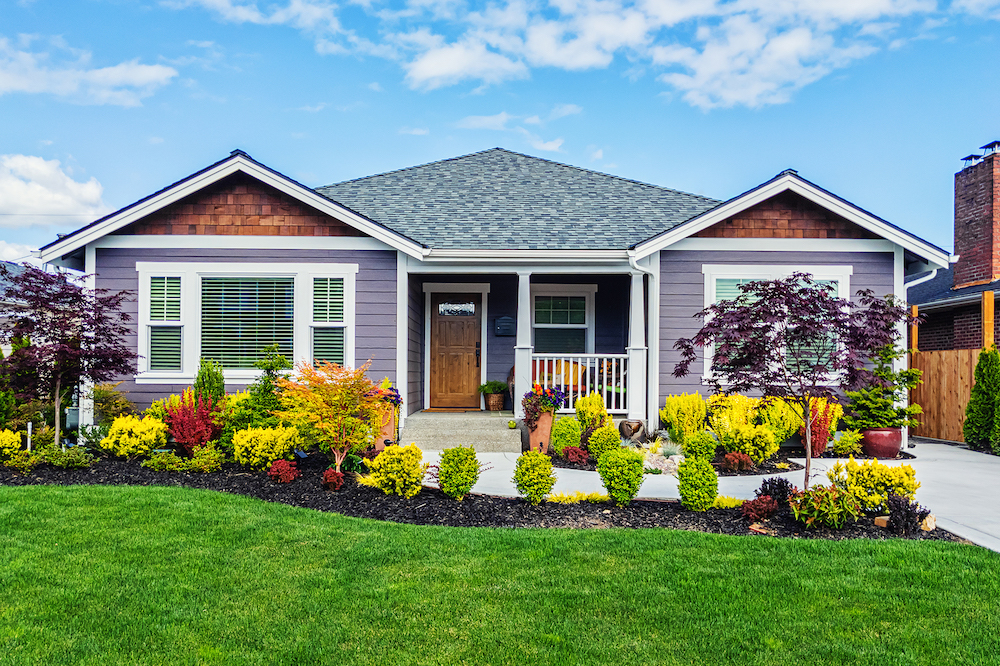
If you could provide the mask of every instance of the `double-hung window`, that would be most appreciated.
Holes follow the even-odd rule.
[[[312,264],[137,262],[140,284],[140,374],[137,382],[146,383],[194,379],[201,357],[221,363],[228,380],[250,380],[260,372],[253,365],[264,357],[265,349],[276,344],[278,352],[293,361],[326,362],[354,366],[354,329],[356,264]]]
[[[548,353],[581,354],[594,352],[594,301],[597,285],[563,284],[532,284],[532,295],[533,348],[536,353]]]

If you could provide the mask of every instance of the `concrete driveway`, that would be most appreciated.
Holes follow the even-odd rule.
[[[916,497],[919,502],[930,509],[937,518],[939,526],[981,546],[1000,552],[1000,457],[971,451],[966,448],[914,437],[915,448],[907,450],[918,457],[907,461],[885,461],[889,465],[910,464],[915,470],[917,479],[921,484]],[[517,454],[509,453],[478,453],[479,461],[493,468],[481,474],[473,492],[503,496],[518,496],[512,480]],[[599,475],[595,472],[556,468],[556,492],[604,492]],[[676,477],[668,475],[646,475],[638,496],[644,498],[679,499]],[[752,498],[763,477],[759,476],[719,477],[719,494],[745,499]],[[826,472],[837,460],[817,459],[812,464],[812,483],[827,483]],[[803,481],[803,470],[780,474],[801,488]],[[426,451],[424,460],[434,463],[438,461],[439,452]]]

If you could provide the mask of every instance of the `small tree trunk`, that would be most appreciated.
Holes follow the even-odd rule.
[[[806,462],[805,467],[804,489],[808,491],[811,471],[811,460],[812,456],[811,437],[811,399],[807,394],[804,407],[805,439]]]
[[[61,405],[61,378],[57,376],[55,384],[54,397],[55,402],[54,407],[54,427],[55,431],[53,445],[58,445],[62,442],[60,437],[61,429],[61,421],[60,417]],[[65,451],[65,446],[63,446],[63,450]]]

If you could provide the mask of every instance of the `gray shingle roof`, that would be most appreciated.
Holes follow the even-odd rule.
[[[953,289],[953,268],[940,269],[934,278],[911,288],[908,292],[908,303],[921,305],[961,299],[980,294],[985,291],[1000,291],[1000,280],[989,283],[966,287],[959,289]],[[926,275],[926,273],[912,276],[911,281]]]
[[[720,201],[495,148],[491,150],[318,188],[319,193],[426,246],[437,249],[625,249],[719,205]]]

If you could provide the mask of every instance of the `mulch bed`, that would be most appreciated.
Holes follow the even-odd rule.
[[[216,490],[284,504],[356,517],[420,525],[515,528],[652,528],[657,527],[733,535],[754,535],[738,509],[712,510],[702,513],[687,511],[676,501],[635,501],[626,507],[585,503],[566,505],[545,502],[535,508],[522,499],[469,494],[461,503],[451,499],[438,490],[425,487],[416,497],[409,499],[385,495],[379,490],[358,485],[349,476],[340,492],[330,492],[323,488],[320,477],[329,464],[322,456],[312,455],[298,463],[303,476],[288,484],[274,483],[264,472],[254,473],[232,463],[226,464],[221,472],[210,474],[158,472],[141,467],[139,462],[104,458],[87,469],[65,470],[45,465],[24,476],[0,467],[0,485],[15,486],[48,484],[63,485],[86,484],[152,486],[176,486]],[[885,530],[874,526],[872,519],[866,518],[843,530],[806,529],[786,512],[762,524],[772,536],[839,540],[854,538],[888,539],[893,537]],[[918,534],[915,538],[925,540],[964,541],[950,533],[938,528],[935,532]]]

